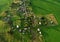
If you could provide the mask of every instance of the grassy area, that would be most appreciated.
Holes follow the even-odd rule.
[[[3,10],[4,12],[7,8],[8,10],[8,6],[9,7],[11,2],[13,1],[11,0],[0,0],[0,14]]]
[[[31,0],[32,6],[34,13],[36,13],[36,15],[43,14],[44,15],[53,13],[51,14],[54,14],[59,24],[59,25],[52,27],[40,27],[44,29],[41,29],[49,35],[45,35],[45,34],[44,32],[46,42],[60,42],[59,38],[60,40],[60,11],[59,13],[60,9],[60,2],[59,4],[58,0],[54,1],[55,0]]]

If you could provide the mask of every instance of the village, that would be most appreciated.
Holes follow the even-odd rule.
[[[4,21],[6,21],[4,22],[10,26],[10,27],[7,33],[9,33],[11,35],[15,34],[13,33],[17,31],[22,35],[29,35],[31,42],[43,42],[44,40],[44,39],[41,29],[43,29],[39,26],[53,26],[58,25],[58,24],[53,14],[48,15],[44,15],[36,16],[35,13],[34,14],[32,7],[31,9],[31,4],[30,0],[14,0],[9,8],[9,9],[4,12],[5,14],[6,15],[2,18],[0,18]],[[24,40],[21,40],[21,42],[24,42]],[[20,38],[23,39],[23,36]],[[18,34],[17,33],[17,35],[18,35]]]

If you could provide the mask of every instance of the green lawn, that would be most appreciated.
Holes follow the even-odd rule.
[[[33,8],[33,11],[36,15],[43,14],[44,16],[45,14],[51,14],[51,13],[54,14],[59,24],[59,25],[53,27],[41,27],[43,31],[44,30],[44,32],[48,33],[44,36],[45,37],[46,42],[60,42],[60,3],[59,0],[55,0],[55,1],[54,0],[47,0],[45,1],[45,0],[31,0],[31,3],[32,3],[32,8]],[[10,4],[9,3],[11,3],[11,0],[0,0],[0,14],[2,11],[4,11],[9,8],[8,8]],[[0,28],[2,27],[0,26]],[[45,34],[45,33],[44,34]],[[48,34],[48,35],[47,35]]]
[[[60,2],[59,4],[58,0],[53,1],[55,0],[31,0],[33,10],[36,15],[43,14],[41,15],[52,14],[50,13],[54,14],[54,15],[56,18],[59,24],[59,25],[52,27],[40,27],[43,28],[44,31],[45,32],[49,35],[45,35],[45,38],[46,42],[60,42]],[[46,33],[44,33],[44,34],[45,34]]]
[[[0,0],[0,14],[3,10],[4,12],[7,8],[8,9],[9,6],[12,0]]]

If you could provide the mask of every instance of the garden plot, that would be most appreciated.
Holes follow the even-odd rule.
[[[48,14],[50,15],[46,15],[47,18],[50,22],[51,20],[51,24],[52,22],[56,25],[58,25],[58,24],[57,20],[53,14]]]

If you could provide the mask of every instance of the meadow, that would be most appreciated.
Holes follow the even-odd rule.
[[[46,36],[45,34],[45,38],[46,42],[60,42],[60,1],[58,0],[31,0],[32,7],[35,14],[38,15],[43,14],[41,15],[53,14],[54,14],[54,15],[56,18],[58,22],[58,25],[53,27],[49,26],[51,27],[45,27],[47,26],[43,27],[44,32],[48,33],[47,34]]]

